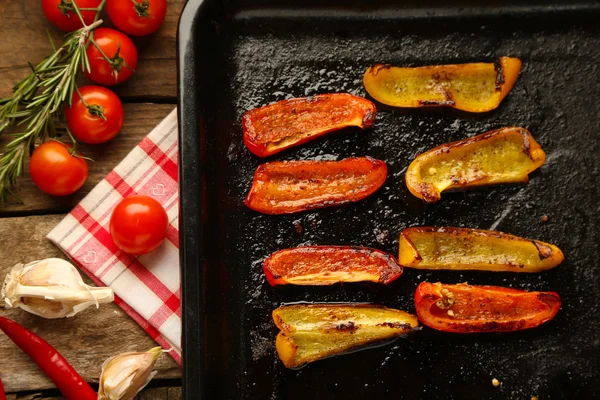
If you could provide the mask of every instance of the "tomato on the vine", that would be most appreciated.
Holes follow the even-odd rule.
[[[71,146],[60,142],[51,140],[40,145],[33,153],[30,159],[29,170],[31,177],[33,181],[39,189],[49,194],[57,196],[65,196],[73,193],[83,186],[88,176],[88,166],[86,160],[76,155],[72,154]]]
[[[90,72],[86,71],[86,76],[92,81],[101,85],[110,86],[120,83],[128,79],[133,73],[137,65],[138,59],[137,49],[131,39],[121,32],[108,28],[99,28],[94,31],[94,41],[88,45],[87,51],[87,55],[90,65]]]
[[[107,9],[109,17],[116,28],[132,36],[146,36],[158,30],[164,21],[166,15],[167,5],[166,0],[135,0],[131,1],[115,0],[108,0],[107,5]]]
[[[42,0],[42,9],[48,20],[61,30],[68,32],[74,31],[83,27],[83,25],[79,17],[74,10],[72,0]],[[88,9],[97,8],[100,4],[102,0],[76,0],[75,3],[81,9],[81,14],[87,26],[93,23],[96,13],[96,11]]]
[[[168,226],[168,217],[166,212],[160,203],[153,198],[143,195],[135,195],[123,199],[114,209],[110,221],[110,230],[113,241],[120,249],[127,253],[135,255],[146,254],[158,248],[165,239]]]
[[[98,86],[91,85],[79,88],[79,94],[74,92],[71,106],[65,105],[65,117],[70,131],[76,138],[85,143],[92,144],[102,143],[111,139],[117,135],[123,126],[124,116],[123,106],[117,95],[109,89]]]

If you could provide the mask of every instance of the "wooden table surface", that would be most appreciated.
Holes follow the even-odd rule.
[[[36,188],[26,173],[18,182],[17,191],[24,201],[22,205],[12,200],[0,211],[0,282],[14,264],[52,257],[66,258],[61,251],[45,239],[45,235],[162,119],[176,106],[176,33],[178,18],[185,0],[168,0],[168,13],[164,24],[158,32],[146,38],[134,39],[139,53],[139,64],[132,79],[114,89],[123,101],[125,110],[125,124],[121,133],[109,143],[91,146],[82,144],[79,150],[96,161],[90,164],[89,178],[83,188],[73,195],[61,198],[45,195]],[[101,305],[99,310],[89,309],[70,319],[46,320],[19,310],[0,309],[0,315],[13,319],[43,337],[63,354],[87,381],[97,384],[103,360],[122,352],[146,350],[155,346],[155,342],[115,304]],[[40,0],[0,0],[0,78],[0,98],[7,96],[13,85],[29,73],[28,60],[35,64],[52,51],[47,36],[47,30],[57,44],[63,35],[47,22],[41,10]],[[0,333],[0,373],[10,400],[39,399],[60,399],[51,381],[5,336]],[[181,399],[181,369],[169,356],[163,355],[157,364],[158,373],[150,389],[143,390],[138,399]],[[5,134],[0,140],[2,147],[8,140]],[[104,12],[103,19],[108,20]]]

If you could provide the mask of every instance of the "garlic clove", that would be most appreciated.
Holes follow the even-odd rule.
[[[94,305],[98,307],[100,303],[112,302],[115,298],[112,289],[103,287],[91,287],[85,284],[77,269],[67,261],[56,258],[34,261],[25,265],[21,264],[15,265],[6,277],[0,293],[0,298],[4,298],[5,303],[8,308],[14,308],[18,307],[33,314],[49,319],[66,317],[70,317]]]
[[[132,400],[151,380],[156,375],[157,371],[152,370],[158,358],[163,352],[162,347],[156,347],[146,352],[138,352],[126,353],[110,358],[103,363],[98,392],[98,400]]]

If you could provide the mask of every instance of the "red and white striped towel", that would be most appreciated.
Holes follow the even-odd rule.
[[[175,109],[146,137],[142,140],[108,176],[104,179],[46,236],[60,248],[97,284],[112,287],[116,296],[115,301],[165,349],[174,349],[170,353],[177,362],[181,364],[181,289],[179,265],[178,196],[178,174],[177,117]],[[167,238],[160,248],[149,254],[136,257],[120,251],[113,242],[109,230],[109,221],[113,208],[123,198],[135,194],[144,194],[158,200],[166,210],[170,221]]]

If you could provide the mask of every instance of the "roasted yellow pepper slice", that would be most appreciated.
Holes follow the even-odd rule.
[[[412,194],[430,203],[440,200],[442,191],[458,188],[465,188],[492,184],[507,183],[528,182],[528,174],[541,166],[545,160],[545,153],[527,130],[519,127],[505,127],[452,143],[442,145],[417,156],[409,166],[406,173],[406,184]]]
[[[400,235],[399,256],[399,263],[406,267],[422,269],[475,270],[517,272],[538,272],[555,267],[565,259],[562,252],[557,246],[543,242],[524,238],[496,231],[463,228],[441,227],[413,227],[403,230]]]
[[[518,58],[502,57],[497,63],[476,63],[430,66],[410,68],[378,64],[369,67],[365,73],[363,81],[366,90],[373,98],[382,103],[392,106],[414,108],[419,107],[446,106],[470,112],[485,112],[495,109],[511,90],[517,79],[521,66],[521,62]]]
[[[416,316],[397,310],[375,305],[363,304],[333,304],[294,304],[280,307],[273,311],[273,319],[277,327],[281,330],[276,339],[276,347],[279,357],[287,368],[296,368],[308,363],[327,357],[353,350],[405,334],[418,327],[418,320]]]

